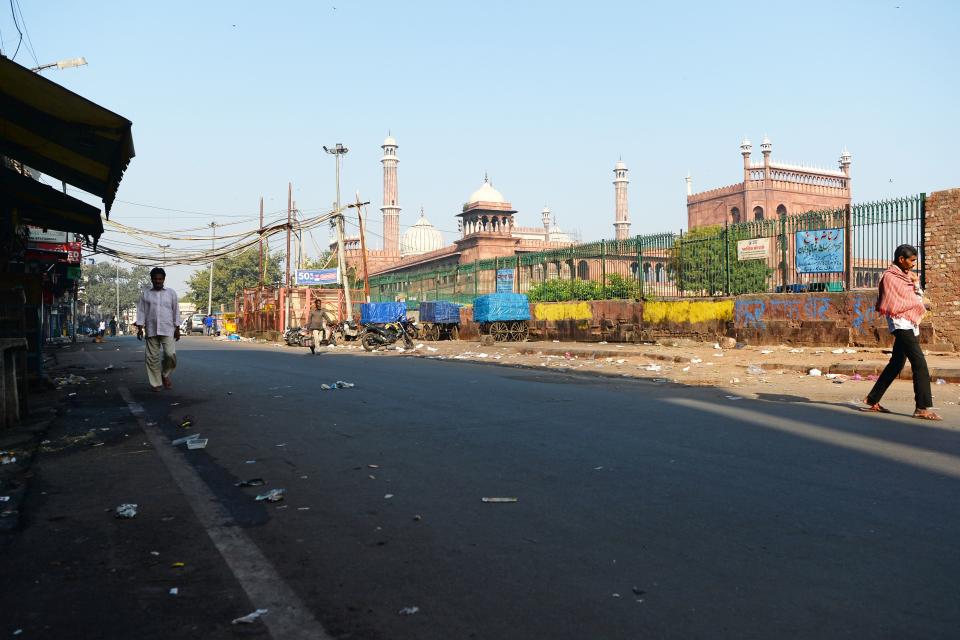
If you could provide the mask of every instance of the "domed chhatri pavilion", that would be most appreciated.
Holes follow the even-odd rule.
[[[517,212],[486,176],[480,187],[473,192],[456,216],[461,236],[453,244],[444,246],[442,233],[428,221],[422,209],[420,217],[401,237],[399,231],[399,206],[397,171],[397,142],[391,135],[384,140],[381,162],[383,166],[383,249],[367,250],[367,263],[371,276],[390,273],[451,268],[460,264],[497,257],[504,257],[570,246],[575,242],[573,236],[560,230],[549,209],[545,207],[541,213],[542,227],[522,227],[516,225],[514,216]],[[351,237],[345,243],[345,257],[349,268],[355,269],[359,278],[364,276],[359,238]],[[626,217],[624,188],[622,217]]]

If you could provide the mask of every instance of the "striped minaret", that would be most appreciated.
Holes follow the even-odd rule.
[[[622,240],[628,239],[630,235],[630,227],[628,203],[627,190],[627,186],[629,182],[627,175],[628,170],[622,160],[617,161],[614,171],[615,177],[613,183],[615,187],[615,240]]]
[[[400,209],[398,195],[397,164],[398,164],[397,151],[398,146],[395,140],[389,133],[382,146],[383,154],[381,161],[383,165],[383,205],[381,209],[383,216],[383,233],[384,251],[399,254],[400,248],[399,219]]]

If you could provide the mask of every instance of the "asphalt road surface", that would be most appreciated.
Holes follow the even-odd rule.
[[[900,417],[863,415],[844,405],[731,398],[722,390],[382,354],[323,352],[187,338],[179,342],[174,390],[151,394],[144,383],[129,388],[163,440],[195,431],[210,439],[206,450],[170,450],[185,493],[201,487],[213,500],[192,500],[196,510],[214,501],[248,544],[219,543],[228,560],[241,583],[289,597],[306,611],[271,610],[274,637],[311,616],[331,636],[370,639],[799,638],[956,638],[960,624],[956,579],[960,572],[960,431]],[[273,487],[287,490],[283,503],[255,502],[255,495]],[[122,338],[120,355],[131,362],[140,343]],[[320,383],[353,382],[356,388],[322,392]],[[265,487],[236,488],[234,482],[263,477]],[[516,503],[488,503],[483,497],[516,497]],[[194,424],[186,430],[177,426],[187,414]]]

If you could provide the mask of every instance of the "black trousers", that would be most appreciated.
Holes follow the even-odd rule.
[[[900,374],[907,360],[911,363],[916,409],[927,409],[933,406],[928,367],[918,338],[912,330],[897,330],[893,331],[894,341],[891,359],[881,374],[867,397],[867,403],[872,404],[878,403],[890,385]]]

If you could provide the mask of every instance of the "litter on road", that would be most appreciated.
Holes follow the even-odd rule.
[[[273,489],[269,491],[256,497],[256,501],[278,502],[284,499],[285,489]]]
[[[232,624],[252,624],[259,618],[268,612],[268,609],[257,609],[251,613],[241,617],[236,618],[232,620]]]
[[[196,439],[192,439],[187,442],[187,448],[190,450],[202,449],[205,448],[209,440],[205,438],[198,438]]]
[[[808,375],[810,376],[817,377],[822,376],[822,371],[818,369],[814,368],[813,368],[808,371]]]
[[[174,587],[169,589],[169,594],[175,596],[179,594],[179,589],[176,587]]]
[[[132,503],[124,503],[115,508],[115,517],[127,519],[137,516],[138,504]]]
[[[518,497],[482,497],[482,502],[487,503],[514,503],[518,502]]]
[[[254,478],[251,479],[235,483],[235,487],[252,487],[263,486],[266,482],[261,478]]]
[[[199,433],[195,434],[175,439],[171,443],[171,445],[176,447],[189,442],[189,441],[194,440],[200,437]]]
[[[399,610],[399,615],[413,615],[419,612],[419,607],[415,606],[408,607],[404,607]]]

